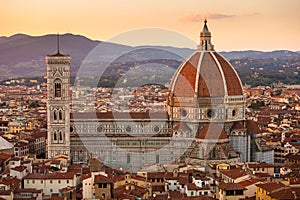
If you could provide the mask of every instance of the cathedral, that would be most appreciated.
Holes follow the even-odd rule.
[[[123,166],[135,170],[156,164],[189,163],[205,166],[211,162],[228,162],[233,163],[259,160],[273,163],[272,150],[267,148],[261,148],[261,143],[257,141],[255,134],[248,131],[245,116],[245,97],[240,79],[236,71],[226,59],[214,50],[206,19],[200,35],[200,43],[194,53],[181,64],[173,76],[169,89],[166,112],[110,112],[92,113],[86,112],[74,113],[70,111],[71,102],[70,89],[70,56],[63,55],[59,51],[55,54],[46,57],[47,73],[47,87],[48,91],[47,102],[48,143],[47,156],[51,158],[58,154],[67,154],[73,163],[87,163],[91,156],[99,158],[102,162],[109,166]]]

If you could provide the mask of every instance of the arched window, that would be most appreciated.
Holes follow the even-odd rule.
[[[56,130],[53,135],[53,140],[56,141],[57,139],[57,135]]]
[[[63,139],[63,135],[61,131],[59,133],[59,140],[62,141]]]
[[[56,111],[57,110],[53,111],[53,116],[54,120],[57,120],[57,115]]]
[[[60,109],[59,114],[59,120],[63,120],[62,111]]]
[[[54,82],[54,93],[55,97],[61,97],[62,92],[62,88],[61,81],[58,79],[57,78]]]
[[[236,115],[236,110],[232,110],[232,116],[235,117]]]

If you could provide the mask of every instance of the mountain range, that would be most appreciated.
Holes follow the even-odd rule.
[[[183,60],[194,51],[193,49],[162,46],[143,46],[135,47],[93,40],[80,35],[66,34],[59,36],[60,46],[60,52],[63,54],[67,54],[72,57],[71,66],[71,73],[74,75],[77,71],[84,60],[93,61],[99,59],[105,64],[110,63],[112,59],[118,58],[120,62],[126,62],[128,58],[139,61],[141,59],[173,59],[180,62]],[[17,34],[9,37],[0,37],[0,80],[18,77],[31,77],[42,76],[46,74],[45,61],[45,56],[49,54],[53,54],[57,52],[57,35],[52,34],[41,36],[33,36],[22,34]],[[270,52],[266,52],[249,50],[250,51],[242,51],[220,52],[227,60],[248,58],[259,59],[276,58],[276,59],[300,57],[300,53],[286,50],[278,50]],[[101,45],[101,50],[93,59],[93,53]],[[131,54],[124,59],[120,59],[125,54]],[[136,53],[138,49],[140,53]]]

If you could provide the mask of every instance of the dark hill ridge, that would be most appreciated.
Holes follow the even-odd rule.
[[[18,34],[8,37],[0,37],[0,80],[18,77],[32,77],[45,75],[45,63],[44,59],[46,55],[53,54],[57,52],[57,35],[53,34],[41,36],[31,36],[23,34]],[[80,35],[64,34],[60,36],[60,52],[72,56],[71,71],[73,75],[74,75],[84,59],[97,45],[102,44],[105,50],[100,56],[102,61],[107,62],[111,62],[111,55],[120,55],[126,52],[134,50],[133,47],[122,45],[92,40]],[[219,52],[222,54],[228,59],[236,59],[251,58],[255,59],[276,58],[280,59],[285,58],[299,57],[300,53],[283,50],[268,52],[250,51]],[[194,50],[186,48],[166,47],[156,46],[142,46],[141,48],[155,49],[158,48],[181,56],[172,58],[181,62],[186,57],[194,51]],[[149,54],[149,59],[155,58],[160,59],[162,55],[158,51],[154,51]],[[147,54],[143,56],[147,58]]]
[[[300,55],[298,52],[296,52],[285,50],[277,50],[269,52],[256,51],[252,50],[248,50],[246,51],[237,51],[225,52],[221,52],[221,54],[225,57],[230,60],[233,59],[241,59],[248,58],[259,59],[278,58],[276,59],[288,58],[299,57]]]
[[[54,54],[57,50],[57,36],[53,34],[54,35],[38,36],[31,36],[18,34],[7,38],[5,37],[0,37],[0,61],[1,71],[5,71],[8,72],[9,76],[34,76],[43,75],[45,72],[45,64],[44,59],[47,54]],[[85,57],[93,48],[99,44],[99,41],[93,41],[85,37],[77,35],[65,34],[60,36],[61,49],[59,50],[63,53],[72,55],[72,66],[78,66]]]

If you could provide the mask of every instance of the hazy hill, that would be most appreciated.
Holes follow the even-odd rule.
[[[36,76],[45,74],[45,63],[44,59],[46,55],[56,53],[57,49],[57,35],[52,35],[40,36],[36,37],[20,34],[9,37],[0,37],[0,79],[12,77],[27,76]],[[60,45],[61,47],[60,51],[64,54],[68,54],[72,56],[72,66],[77,66],[81,64],[81,62],[86,56],[95,46],[99,44],[99,41],[93,41],[87,38],[82,36],[69,34],[65,34],[60,36]]]
[[[76,72],[83,61],[97,45],[101,44],[101,51],[95,54],[91,54],[89,57],[89,61],[97,61],[100,57],[101,63],[97,63],[94,67],[102,66],[110,62],[118,56],[126,54],[123,59],[118,59],[119,62],[131,62],[136,61],[138,62],[142,59],[156,60],[161,59],[172,59],[180,62],[193,52],[194,50],[186,48],[165,47],[157,46],[142,46],[137,48],[121,45],[92,40],[83,36],[70,34],[65,34],[60,36],[60,52],[72,56],[71,70],[72,74]],[[46,55],[56,53],[57,49],[57,37],[55,34],[42,36],[32,36],[21,34],[17,34],[10,37],[0,37],[0,80],[16,77],[32,77],[45,75],[45,61],[44,59]],[[249,51],[220,52],[228,59],[238,59],[249,58],[258,59],[279,58],[277,59],[299,57],[300,53],[283,50],[269,52]],[[132,60],[125,60],[129,58]]]

